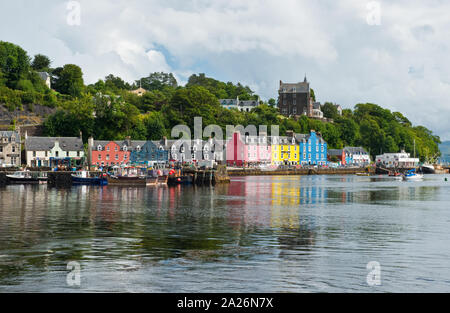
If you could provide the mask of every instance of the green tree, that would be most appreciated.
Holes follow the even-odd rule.
[[[38,55],[35,55],[33,60],[31,64],[32,69],[36,71],[45,71],[45,72],[49,71],[50,66],[51,64],[51,60],[47,56],[40,54],[36,54]]]
[[[327,102],[323,105],[322,105],[321,109],[324,115],[324,117],[332,119],[335,119],[339,117],[339,115],[338,111],[336,107],[333,103]]]
[[[11,43],[0,41],[0,70],[2,74],[6,86],[10,88],[15,88],[19,80],[27,75],[29,71],[30,65],[30,59],[25,50],[18,46]]]
[[[71,64],[67,64],[62,68],[58,68],[54,70],[55,77],[52,85],[55,90],[63,94],[69,95],[73,97],[80,97],[83,91],[84,87],[83,74],[81,69],[79,66]]]
[[[144,122],[146,127],[147,133],[147,140],[159,140],[165,136],[167,136],[167,133],[165,129],[164,118],[161,112],[152,112],[150,113],[149,113]]]
[[[141,78],[141,79],[142,80],[136,81],[137,86],[141,85],[144,89],[151,91],[156,90],[163,90],[165,87],[176,88],[178,85],[177,81],[172,73],[156,72],[155,72],[146,77]]]

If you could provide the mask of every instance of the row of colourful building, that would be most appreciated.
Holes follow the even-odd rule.
[[[17,165],[23,163],[30,167],[55,167],[59,166],[80,167],[87,164],[98,167],[125,166],[134,165],[152,166],[171,162],[205,164],[226,164],[230,166],[275,165],[288,165],[292,166],[309,165],[325,166],[331,161],[338,162],[343,165],[350,164],[364,165],[371,161],[365,149],[349,147],[339,150],[327,150],[327,144],[320,134],[313,130],[308,134],[297,134],[291,131],[287,132],[286,136],[270,136],[263,134],[256,136],[243,135],[237,131],[227,140],[210,139],[206,140],[169,140],[165,138],[158,141],[144,141],[127,139],[117,141],[88,139],[88,143],[84,146],[81,136],[77,137],[42,137],[28,136],[25,132],[23,154],[24,162],[20,161],[20,138],[17,133],[13,133],[9,140],[14,142],[15,159],[13,163]]]

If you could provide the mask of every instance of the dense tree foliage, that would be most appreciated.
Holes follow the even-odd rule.
[[[392,112],[375,104],[367,103],[356,104],[354,110],[344,109],[341,117],[332,103],[325,103],[322,108],[325,116],[333,119],[333,123],[326,122],[302,116],[297,119],[280,116],[274,98],[247,113],[223,108],[217,99],[259,99],[250,88],[239,83],[223,82],[207,77],[203,74],[195,74],[190,77],[186,86],[180,86],[172,73],[154,73],[137,81],[131,85],[121,78],[111,74],[94,84],[84,87],[82,70],[78,66],[70,64],[54,69],[49,68],[51,63],[48,57],[37,55],[31,64],[26,52],[18,46],[0,41],[0,103],[12,110],[26,107],[31,108],[33,104],[41,104],[58,108],[57,112],[47,118],[44,125],[45,133],[52,136],[77,136],[81,130],[84,141],[90,136],[106,140],[123,139],[129,135],[134,139],[148,139],[157,140],[164,136],[170,137],[172,127],[179,124],[193,126],[194,117],[198,116],[203,118],[203,125],[216,124],[222,127],[225,133],[225,125],[267,125],[269,132],[272,125],[279,125],[281,136],[290,130],[300,133],[307,133],[312,129],[321,134],[328,144],[329,148],[341,148],[345,146],[364,146],[372,156],[384,152],[396,152],[403,149],[413,154],[415,145],[417,156],[424,160],[438,155],[440,139],[424,126],[414,126],[401,112]],[[45,69],[52,74],[53,91],[47,88],[36,72]],[[141,97],[129,92],[141,86],[148,91]],[[316,96],[311,89],[312,96]]]
[[[33,60],[31,64],[32,69],[36,71],[48,72],[50,70],[51,60],[47,56],[40,54],[36,54],[38,55],[35,55]]]

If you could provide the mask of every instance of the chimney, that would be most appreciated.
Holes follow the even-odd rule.
[[[24,136],[24,137],[26,141],[28,137],[27,132],[26,130]]]
[[[80,130],[79,134],[79,138],[82,139],[82,131]]]
[[[167,138],[165,135],[163,138],[163,145],[166,147],[168,143]]]
[[[127,136],[125,141],[126,141],[128,147],[131,147],[131,137],[129,136]]]

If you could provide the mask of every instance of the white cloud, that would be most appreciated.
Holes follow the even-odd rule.
[[[240,81],[251,86],[264,98],[275,97],[279,81],[301,81],[306,73],[320,101],[334,101],[350,107],[359,102],[373,102],[394,110],[403,111],[414,123],[421,123],[437,132],[446,139],[450,139],[450,128],[442,118],[450,115],[450,68],[449,55],[450,21],[447,16],[450,9],[450,3],[442,1],[381,1],[381,26],[371,26],[366,23],[368,1],[354,0],[331,1],[267,0],[223,0],[207,1],[157,0],[141,1],[135,0],[95,1],[81,0],[81,26],[69,26],[66,22],[67,12],[66,1],[52,0],[43,2],[19,0],[0,2],[0,12],[7,12],[0,21],[0,38],[19,44],[32,54],[41,53],[49,55],[57,67],[66,63],[77,63],[83,68],[86,82],[91,83],[111,73],[131,81],[155,71],[172,71],[180,82],[185,82],[190,74],[201,71],[224,81]]]

